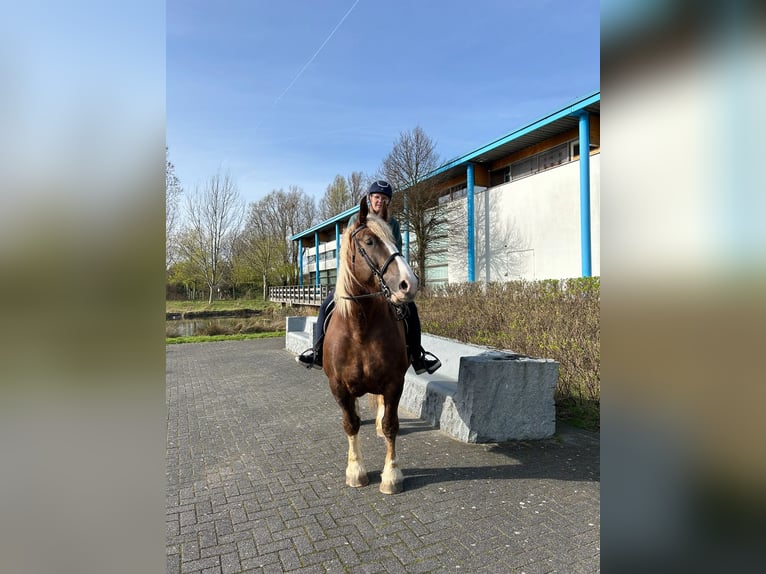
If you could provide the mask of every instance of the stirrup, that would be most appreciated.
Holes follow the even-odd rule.
[[[432,374],[442,366],[441,362],[436,356],[429,352],[424,352],[422,359],[426,366],[426,370],[428,374]],[[433,357],[431,359],[425,358],[427,356]]]
[[[316,359],[316,355],[313,348],[310,348],[295,357],[295,361],[299,364],[307,368],[311,368],[322,369],[321,364],[317,363]]]
[[[421,347],[420,356],[411,360],[412,367],[417,375],[427,372],[428,374],[432,374],[441,367],[441,362],[436,356],[429,352],[424,351]],[[425,358],[427,356],[433,357],[431,359]]]

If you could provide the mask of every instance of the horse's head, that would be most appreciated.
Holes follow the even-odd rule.
[[[419,286],[418,279],[397,248],[392,232],[387,222],[369,212],[365,197],[360,203],[360,210],[354,226],[348,229],[344,238],[345,256],[348,272],[354,277],[353,284],[366,287],[368,294],[379,290],[392,304],[399,305],[413,301]],[[359,295],[359,293],[349,293],[353,285],[347,280],[343,282],[347,296]],[[339,289],[341,284],[341,276],[339,275]]]

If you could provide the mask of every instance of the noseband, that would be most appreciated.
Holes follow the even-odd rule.
[[[406,309],[406,306],[394,304],[391,300],[391,289],[386,285],[383,277],[390,264],[394,261],[396,257],[403,257],[399,251],[392,253],[381,268],[375,264],[360,243],[356,236],[358,232],[365,228],[367,225],[361,225],[353,232],[351,236],[357,249],[365,261],[372,272],[378,280],[380,291],[356,296],[347,296],[343,298],[353,300],[370,297],[381,296],[385,297],[391,305],[395,307],[397,311],[397,315],[401,318],[405,315],[402,309]],[[352,253],[352,264],[355,263],[356,252]]]

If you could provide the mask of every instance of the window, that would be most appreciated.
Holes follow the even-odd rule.
[[[500,185],[507,182],[511,180],[511,166],[505,166],[505,167],[495,170],[490,171],[490,186],[495,186]]]
[[[537,173],[538,169],[538,156],[533,156],[515,163],[510,166],[511,174],[511,179],[513,180]]]
[[[572,142],[567,142],[513,163],[509,166],[504,167],[490,172],[490,186],[494,186],[525,177],[547,170],[572,161]]]
[[[327,261],[331,260],[334,261],[336,257],[336,251],[334,250],[329,250],[321,253],[320,254],[320,261]]]
[[[426,283],[428,287],[437,287],[448,283],[449,274],[448,271],[448,266],[446,265],[432,266],[427,266]]]
[[[579,140],[575,140],[577,141],[570,142],[570,159],[573,160],[579,159],[580,153],[580,145]],[[591,151],[598,148],[598,145],[591,143],[589,147]]]
[[[439,205],[459,199],[466,196],[467,192],[467,183],[462,183],[450,187],[445,190],[439,198]]]
[[[538,157],[538,170],[541,171],[561,165],[569,160],[569,148],[568,144],[563,144],[541,153]]]

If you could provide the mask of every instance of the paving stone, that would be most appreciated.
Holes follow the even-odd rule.
[[[331,572],[390,573],[468,572],[591,573],[599,571],[600,524],[599,435],[562,427],[554,439],[477,445],[458,442],[406,412],[400,411],[401,428],[396,451],[405,477],[404,493],[386,497],[378,491],[385,452],[384,442],[375,436],[374,415],[364,398],[360,403],[362,422],[360,438],[371,485],[353,490],[344,485],[347,445],[338,408],[320,371],[300,368],[279,338],[271,339],[167,346],[167,365],[166,572],[174,574],[262,572]]]

